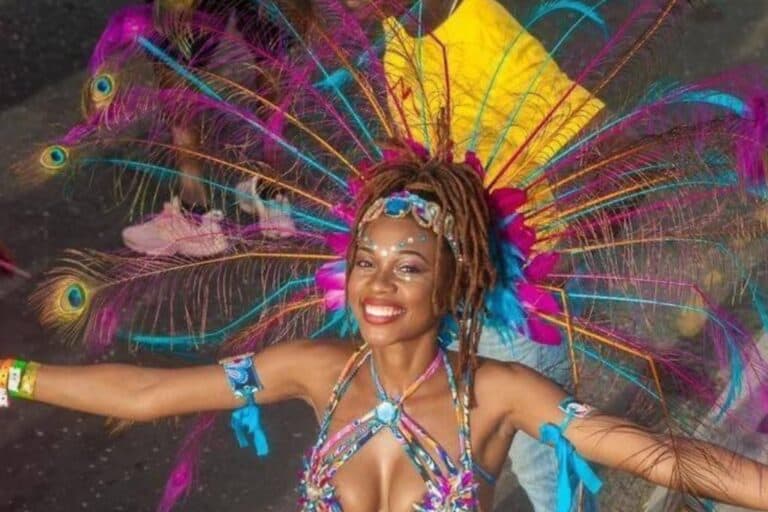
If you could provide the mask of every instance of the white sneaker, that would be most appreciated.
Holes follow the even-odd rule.
[[[236,189],[238,193],[237,202],[240,209],[247,214],[258,215],[259,202],[265,197],[265,187],[260,185],[260,178],[255,176],[237,184]],[[256,161],[251,165],[255,170],[264,173],[274,173],[273,168],[266,163],[261,161]]]
[[[228,240],[221,227],[223,216],[222,212],[215,210],[209,212],[202,216],[199,223],[192,217],[182,212],[179,199],[175,197],[164,205],[163,211],[146,222],[125,228],[122,233],[124,244],[133,251],[143,254],[154,256],[169,256],[177,254],[195,257],[203,257],[218,254],[227,250],[229,246]]]
[[[191,221],[193,232],[192,236],[179,239],[176,242],[177,252],[182,255],[194,257],[204,257],[211,256],[225,252],[230,246],[229,241],[222,228],[221,224],[224,218],[223,212],[219,210],[211,210],[202,216],[199,224]]]
[[[265,237],[274,239],[292,237],[296,231],[295,224],[291,216],[291,207],[290,202],[286,196],[279,193],[272,199],[266,199],[262,197],[262,191],[259,187],[259,179],[255,177],[238,184],[236,188],[242,197],[239,202],[240,209],[246,213],[256,215],[261,232]]]

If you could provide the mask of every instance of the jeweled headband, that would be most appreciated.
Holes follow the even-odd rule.
[[[449,212],[444,212],[439,204],[429,201],[414,193],[407,191],[401,191],[384,198],[375,200],[362,217],[358,229],[358,237],[360,237],[364,226],[382,215],[392,218],[403,218],[410,214],[419,226],[431,230],[439,236],[444,236],[457,261],[462,261],[455,235],[455,223],[453,215]]]

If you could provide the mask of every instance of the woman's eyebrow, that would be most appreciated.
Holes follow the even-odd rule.
[[[425,263],[429,263],[429,262],[425,255],[418,251],[413,249],[399,249],[397,254],[404,254],[413,255],[418,257],[424,261]]]
[[[428,264],[430,263],[427,257],[422,253],[416,250],[407,247],[405,248],[396,248],[395,251],[399,256],[403,254],[416,256],[423,260],[424,262]],[[363,251],[370,254],[376,254],[376,247],[371,245],[365,245],[361,244],[357,247],[358,251]]]

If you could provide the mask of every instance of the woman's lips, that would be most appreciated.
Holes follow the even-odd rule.
[[[396,320],[404,314],[406,310],[399,305],[391,302],[372,300],[365,300],[362,305],[363,317],[367,323],[375,325],[382,325],[390,323]]]

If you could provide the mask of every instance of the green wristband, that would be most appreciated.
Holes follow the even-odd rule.
[[[38,370],[42,366],[38,363],[34,362],[29,362],[26,367],[22,377],[17,396],[24,399],[33,400],[34,396]]]
[[[16,359],[13,363],[9,371],[7,387],[9,393],[11,397],[16,397],[23,398],[21,394],[19,393],[22,379],[27,366],[27,361]]]

